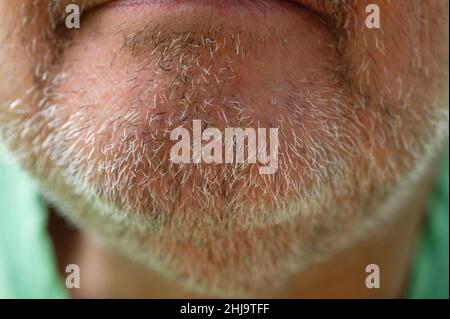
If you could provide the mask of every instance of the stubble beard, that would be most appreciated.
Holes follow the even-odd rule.
[[[409,138],[396,134],[402,123],[391,120],[392,127],[379,129],[381,111],[374,109],[332,75],[322,83],[321,90],[330,95],[314,97],[307,85],[297,78],[286,79],[285,85],[290,88],[279,93],[273,106],[281,110],[275,119],[262,116],[253,122],[247,115],[260,106],[250,104],[246,95],[236,96],[231,85],[213,96],[204,93],[212,87],[200,81],[198,70],[207,68],[206,63],[194,64],[195,58],[208,56],[213,43],[230,43],[236,48],[235,31],[227,33],[202,32],[191,35],[197,48],[184,55],[189,60],[180,63],[181,48],[167,48],[176,40],[175,33],[167,32],[159,48],[171,57],[169,75],[179,79],[180,72],[187,76],[172,93],[169,87],[161,91],[157,99],[165,98],[162,104],[176,110],[158,119],[158,129],[142,133],[155,112],[145,112],[134,97],[124,109],[106,122],[91,116],[86,105],[73,106],[77,101],[58,90],[67,77],[67,72],[55,69],[41,85],[28,90],[21,98],[21,103],[1,116],[3,137],[26,168],[38,177],[47,198],[80,227],[91,232],[107,245],[118,249],[190,289],[225,296],[245,295],[259,290],[281,286],[289,275],[368,234],[393,214],[419,183],[447,135],[448,111],[438,105],[439,99],[432,101],[429,113],[421,112],[423,127],[420,135]],[[195,116],[201,116],[213,126],[221,126],[225,116],[230,127],[269,127],[275,123],[281,132],[279,172],[267,177],[256,175],[257,167],[253,165],[224,165],[220,166],[188,165],[181,167],[171,163],[167,154],[172,144],[166,135],[177,126],[185,126]],[[221,65],[225,54],[242,63],[247,61],[224,45],[207,61]],[[213,98],[222,101],[220,106],[234,108],[227,116],[222,114],[220,108],[204,113],[204,102]],[[399,158],[379,159],[376,153],[379,148],[387,148],[399,154]],[[304,125],[304,116],[318,130],[321,134],[313,135]],[[145,68],[161,68],[157,58],[146,61]],[[361,121],[354,110],[364,110],[366,121]],[[239,31],[245,48],[245,40],[255,36]],[[39,105],[39,111],[26,108],[27,102]],[[418,117],[403,106],[403,116]],[[302,88],[297,91],[287,83],[294,83]],[[195,98],[184,95],[187,87]],[[227,77],[232,78],[234,73],[229,68]],[[411,103],[406,96],[402,103],[406,105]],[[271,96],[262,99],[270,104]]]

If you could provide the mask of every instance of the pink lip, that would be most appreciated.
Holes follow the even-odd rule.
[[[221,9],[235,8],[240,7],[237,9],[274,9],[278,6],[288,4],[292,5],[293,3],[298,5],[302,1],[294,0],[230,0],[114,0],[106,5],[109,7],[113,7],[118,8],[151,6],[160,8],[165,7],[169,7],[173,8],[182,5],[194,5],[198,7],[213,7]]]

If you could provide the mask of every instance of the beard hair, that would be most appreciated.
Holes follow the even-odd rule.
[[[66,97],[57,90],[68,76],[53,61],[35,63],[33,73],[38,80],[20,97],[9,102],[6,112],[0,112],[2,136],[24,166],[39,178],[45,195],[71,220],[83,229],[90,230],[99,240],[194,290],[227,296],[245,295],[255,291],[281,285],[288,275],[300,270],[313,261],[327,256],[373,230],[393,214],[417,185],[448,134],[448,111],[433,100],[429,110],[418,113],[415,107],[409,107],[415,99],[410,90],[399,90],[398,106],[390,105],[380,96],[368,100],[361,94],[356,94],[353,87],[344,86],[338,92],[333,89],[337,77],[328,78],[330,86],[321,85],[321,92],[333,92],[328,99],[319,99],[298,88],[285,92],[275,103],[281,110],[274,121],[266,117],[259,120],[262,126],[275,122],[283,137],[280,154],[279,171],[273,176],[254,176],[254,165],[229,165],[218,167],[191,165],[182,167],[169,163],[167,150],[171,147],[166,135],[174,126],[186,124],[188,116],[180,122],[180,113],[169,114],[161,122],[159,128],[143,135],[130,133],[130,129],[147,125],[153,115],[139,113],[139,100],[135,99],[124,112],[99,125],[83,104],[67,117],[54,115],[68,108]],[[185,38],[174,32],[166,32],[153,48],[158,58],[145,62],[164,69],[174,67],[176,77],[203,69],[208,65],[194,65],[195,59],[180,61],[180,44],[187,45]],[[235,48],[237,44],[235,35],[203,31],[190,36],[196,55],[205,56],[213,48],[217,55],[212,60]],[[181,98],[181,91],[199,77],[194,75],[174,93],[164,92],[158,98],[164,97],[166,104],[187,108],[190,116],[202,113],[203,102],[211,97],[203,95],[192,98]],[[249,109],[245,96],[230,96],[215,96],[227,102],[222,106],[236,109],[227,120],[231,127],[256,126],[245,112]],[[124,47],[138,57],[150,49],[140,44],[154,38],[158,30],[152,28],[124,38]],[[170,183],[162,184],[159,197],[146,179],[146,170],[152,171],[159,183],[166,178]],[[254,46],[249,44],[254,35],[241,31],[239,54]],[[302,126],[301,116],[306,117],[319,128],[321,139]],[[214,126],[224,116],[218,111],[208,114],[206,120]],[[362,78],[371,78],[376,72],[361,61]],[[404,122],[418,123],[408,136],[401,133]],[[385,148],[399,156],[375,157],[376,150]],[[105,147],[97,142],[104,139],[114,141]],[[297,86],[305,87],[301,79],[292,79]],[[362,112],[370,119],[363,122],[357,112]],[[191,201],[198,206],[194,209],[186,209]],[[255,202],[261,194],[265,195],[265,201]],[[186,63],[193,67],[195,71],[186,71]],[[224,40],[228,41],[226,46],[217,48]],[[367,138],[372,148],[366,150]],[[151,159],[145,156],[155,150]],[[272,189],[275,182],[282,186]]]

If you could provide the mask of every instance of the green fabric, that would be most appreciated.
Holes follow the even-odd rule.
[[[409,298],[449,298],[449,155],[447,150],[446,158],[435,190],[429,201],[428,206],[429,215],[427,217],[426,229],[418,251],[415,263],[412,272],[412,279],[409,289]]]
[[[59,276],[57,271],[49,237],[46,231],[46,211],[41,202],[35,185],[19,168],[4,161],[6,153],[2,150],[0,144],[0,298],[67,298],[68,294],[63,285],[63,281]],[[435,192],[430,200],[427,226],[417,254],[416,262],[413,268],[408,296],[412,298],[449,298],[449,235],[448,231],[449,221],[448,209],[449,205],[449,162],[447,153],[444,167]]]
[[[0,298],[64,298],[68,295],[58,274],[49,237],[46,231],[46,210],[39,198],[36,186],[12,161],[5,160],[7,156],[0,143]]]

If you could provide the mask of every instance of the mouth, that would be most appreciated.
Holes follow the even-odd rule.
[[[113,0],[108,2],[109,6],[120,7],[140,7],[149,6],[162,8],[163,7],[169,8],[172,7],[186,7],[191,6],[200,7],[204,6],[223,10],[232,8],[247,9],[274,9],[279,5],[288,3],[303,4],[308,3],[301,0],[297,1],[281,0],[258,0],[256,1],[248,0],[180,0]]]
[[[327,8],[332,5],[326,5],[317,0],[231,0],[148,0],[78,0],[79,4],[85,11],[99,7],[114,8],[118,9],[143,8],[147,7],[156,8],[163,8],[168,9],[172,8],[203,7],[208,7],[223,11],[229,9],[248,10],[252,10],[253,12],[266,13],[270,10],[274,10],[283,6],[291,6],[302,7],[312,11],[321,16],[325,16],[329,13]],[[65,5],[65,1],[60,2],[61,10]]]
[[[176,4],[187,3],[195,3],[197,6],[202,4],[222,6],[245,5],[251,5],[258,4],[258,2],[267,7],[270,7],[273,3],[278,2],[291,2],[308,6],[310,6],[313,8],[319,8],[319,0],[263,0],[265,1],[253,0],[86,0],[80,3],[85,7],[92,7],[108,3],[115,3],[118,5],[132,6],[145,5],[164,5],[178,3]]]

